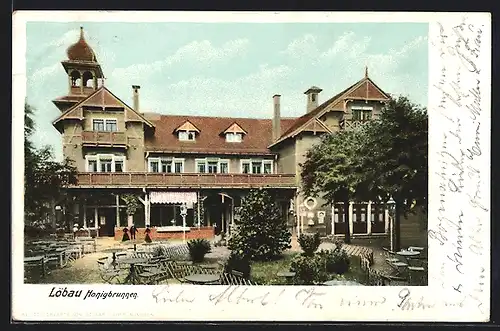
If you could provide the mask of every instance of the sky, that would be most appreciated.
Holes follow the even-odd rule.
[[[105,86],[126,103],[132,105],[132,85],[140,85],[140,112],[155,112],[163,114],[186,114],[212,116],[271,118],[273,110],[272,99],[273,94],[281,94],[281,117],[298,117],[306,113],[306,97],[303,93],[313,85],[323,89],[319,96],[320,104],[363,77],[367,65],[370,78],[387,93],[408,96],[413,102],[427,106],[428,66],[427,23],[133,23],[73,22],[67,23],[27,22],[26,74],[27,78],[27,102],[36,109],[36,130],[34,140],[38,146],[52,145],[57,159],[62,159],[61,136],[51,124],[61,113],[50,100],[67,94],[68,79],[60,62],[67,59],[66,49],[78,40],[80,26],[84,27],[86,40],[93,49],[106,77]]]

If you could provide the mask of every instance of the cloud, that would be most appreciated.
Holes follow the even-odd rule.
[[[35,70],[32,75],[28,78],[28,84],[37,84],[42,83],[50,76],[57,74],[62,68],[60,63],[54,63],[54,64],[40,68]]]
[[[215,62],[227,60],[242,55],[247,50],[249,43],[248,39],[237,39],[226,42],[220,47],[215,47],[209,40],[198,41],[194,41],[181,47],[173,54],[164,59],[155,61],[151,63],[134,64],[124,68],[117,68],[112,72],[112,76],[125,80],[132,80],[143,79],[147,76],[160,72],[165,68],[183,62],[189,63],[190,65],[211,64]]]
[[[300,37],[290,43],[285,50],[281,51],[281,53],[297,58],[297,57],[312,56],[318,53],[317,44],[316,46],[317,38],[313,35],[307,34]]]

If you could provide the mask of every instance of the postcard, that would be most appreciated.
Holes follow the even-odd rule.
[[[490,316],[490,177],[491,17],[489,13],[317,12],[78,12],[20,11],[13,13],[13,145],[12,320],[17,321],[413,321],[486,322]]]

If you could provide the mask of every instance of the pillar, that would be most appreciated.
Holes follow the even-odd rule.
[[[351,236],[353,233],[353,202],[349,202],[348,217],[349,226],[350,234]]]
[[[115,196],[116,202],[116,227],[119,228],[120,228],[120,213],[119,204],[120,198],[118,194]]]
[[[198,190],[197,195],[197,227],[200,228],[201,224],[200,206],[201,199],[200,198],[200,193]]]
[[[385,234],[389,233],[390,228],[389,227],[389,212],[386,208],[384,211],[385,233],[387,233]]]
[[[335,233],[335,205],[336,204],[332,203],[331,208],[331,235],[334,235]]]
[[[296,201],[296,226],[297,238],[299,237],[301,233],[300,229],[300,225],[302,216],[300,215],[299,200],[297,196]]]
[[[145,225],[148,226],[150,225],[150,202],[148,193],[146,193],[145,196],[145,202],[144,206],[145,216]]]
[[[372,212],[372,203],[373,202],[369,201],[367,207],[367,234],[370,235],[372,234],[372,230],[371,228],[372,224],[371,220]]]
[[[84,94],[84,85],[83,76],[83,72],[80,71],[79,74],[80,72],[80,90],[81,94]]]
[[[98,209],[96,206],[94,209],[94,223],[97,229],[100,225],[98,217]],[[85,222],[86,224],[86,221]]]
[[[83,206],[83,221],[85,225],[87,221],[87,208],[85,204]],[[71,228],[73,228],[73,224],[71,224]]]

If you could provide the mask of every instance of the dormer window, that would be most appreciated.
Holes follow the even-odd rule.
[[[229,132],[231,133],[226,133],[226,142],[241,142],[242,140],[242,133],[235,133]]]
[[[178,133],[178,137],[180,141],[195,141],[196,133],[197,132],[189,131],[179,131]]]

